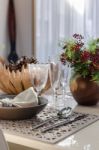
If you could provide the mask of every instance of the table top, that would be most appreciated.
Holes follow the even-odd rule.
[[[4,134],[6,139],[8,142],[11,150],[28,150],[36,150],[34,149],[43,150],[76,150],[99,150],[99,141],[98,143],[99,135],[99,121],[96,122],[88,126],[76,133],[61,141],[55,144],[50,144],[38,141],[31,139],[26,138],[17,136],[18,135],[12,135],[11,133],[9,134],[5,132]],[[86,112],[86,113],[99,115],[99,105],[87,107],[83,106],[78,106],[74,99],[70,100],[67,100],[67,104],[69,104],[75,111],[82,112]],[[51,98],[52,97],[48,96],[50,97],[46,96],[49,98],[49,102]]]

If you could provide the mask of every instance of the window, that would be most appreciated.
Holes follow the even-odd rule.
[[[74,33],[78,33],[83,35],[87,38],[86,39],[90,37],[95,37],[99,36],[99,27],[98,29],[99,19],[98,14],[99,8],[98,10],[99,5],[99,1],[97,0],[51,0],[36,0],[36,55],[38,59],[39,60],[45,62],[48,60],[49,56],[52,57],[57,57],[57,56],[59,53],[60,48],[58,44],[59,44],[60,41],[71,37]]]

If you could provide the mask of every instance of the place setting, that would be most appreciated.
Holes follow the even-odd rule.
[[[34,116],[38,113],[47,105],[48,101],[47,99],[41,96],[39,96],[40,93],[44,88],[46,84],[48,75],[48,65],[41,64],[35,64],[36,60],[33,58],[22,57],[17,63],[18,64],[8,64],[10,65],[1,64],[1,72],[3,75],[1,79],[0,77],[0,86],[1,90],[0,99],[0,119],[12,120],[27,119],[28,119]],[[31,64],[32,69],[28,67]],[[4,78],[6,78],[6,84],[5,82]],[[36,68],[36,73],[35,70],[35,66]],[[33,66],[34,64],[34,68]]]
[[[50,143],[54,144],[78,131],[91,124],[98,120],[99,120],[99,118],[97,115],[93,115],[85,113],[81,113],[76,111],[72,107],[68,105],[67,98],[67,97],[71,99],[73,99],[72,98],[71,94],[67,95],[67,90],[70,67],[70,64],[68,63],[63,64],[58,62],[50,62],[45,64],[43,63],[38,63],[34,64],[32,59],[30,60],[26,58],[22,58],[24,59],[21,59],[21,67],[17,69],[16,70],[14,65],[10,67],[2,66],[1,66],[4,72],[6,69],[8,73],[9,85],[13,84],[13,91],[15,90],[17,93],[12,92],[12,94],[6,93],[1,94],[0,97],[0,127],[3,131],[21,136],[28,138]],[[48,94],[45,93],[49,91],[50,91],[51,99],[51,103],[49,102],[49,98]],[[28,85],[25,85],[25,82],[20,78],[24,76],[24,80],[27,81]],[[11,87],[9,86],[9,88],[5,90],[11,91]],[[18,81],[14,81],[14,77],[16,77]],[[16,87],[20,87],[19,86],[21,87],[17,90],[16,89]],[[20,61],[17,63],[20,64]],[[10,77],[12,77],[11,81]]]

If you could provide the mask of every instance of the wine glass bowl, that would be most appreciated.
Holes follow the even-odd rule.
[[[51,87],[54,89],[58,87],[60,76],[60,68],[58,63],[56,63],[52,62],[51,64],[50,73]]]
[[[66,87],[68,83],[69,71],[69,64],[66,63],[65,65],[63,64],[61,64],[61,69],[60,82],[63,88],[65,88]]]
[[[50,72],[51,76],[51,86],[53,90],[53,100],[55,108],[55,109],[59,110],[58,109],[62,108],[67,107],[66,104],[66,100],[67,88],[68,84],[69,70],[69,64],[67,63],[64,65],[60,63],[56,62],[57,63],[52,62],[51,65],[51,74]]]
[[[44,88],[45,88],[47,81],[48,77],[49,65],[47,64],[32,64],[34,65],[29,65],[29,69],[31,81],[34,88],[38,95],[39,95]]]
[[[56,110],[57,108],[57,99],[58,101],[57,97],[58,99],[57,95],[58,97],[57,92],[59,88],[60,78],[60,66],[58,62],[54,62],[54,61],[50,63],[50,81],[52,90],[53,98],[52,104]]]

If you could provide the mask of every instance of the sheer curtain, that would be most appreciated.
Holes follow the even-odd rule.
[[[90,37],[98,37],[99,35],[99,16],[98,18],[99,10],[99,0],[36,0],[36,56],[38,59],[39,60],[45,62],[48,60],[49,56],[52,57],[57,57],[57,56],[59,53],[60,48],[59,47],[59,42],[64,39],[69,38],[75,33],[79,33],[85,36],[87,38],[86,39]]]

